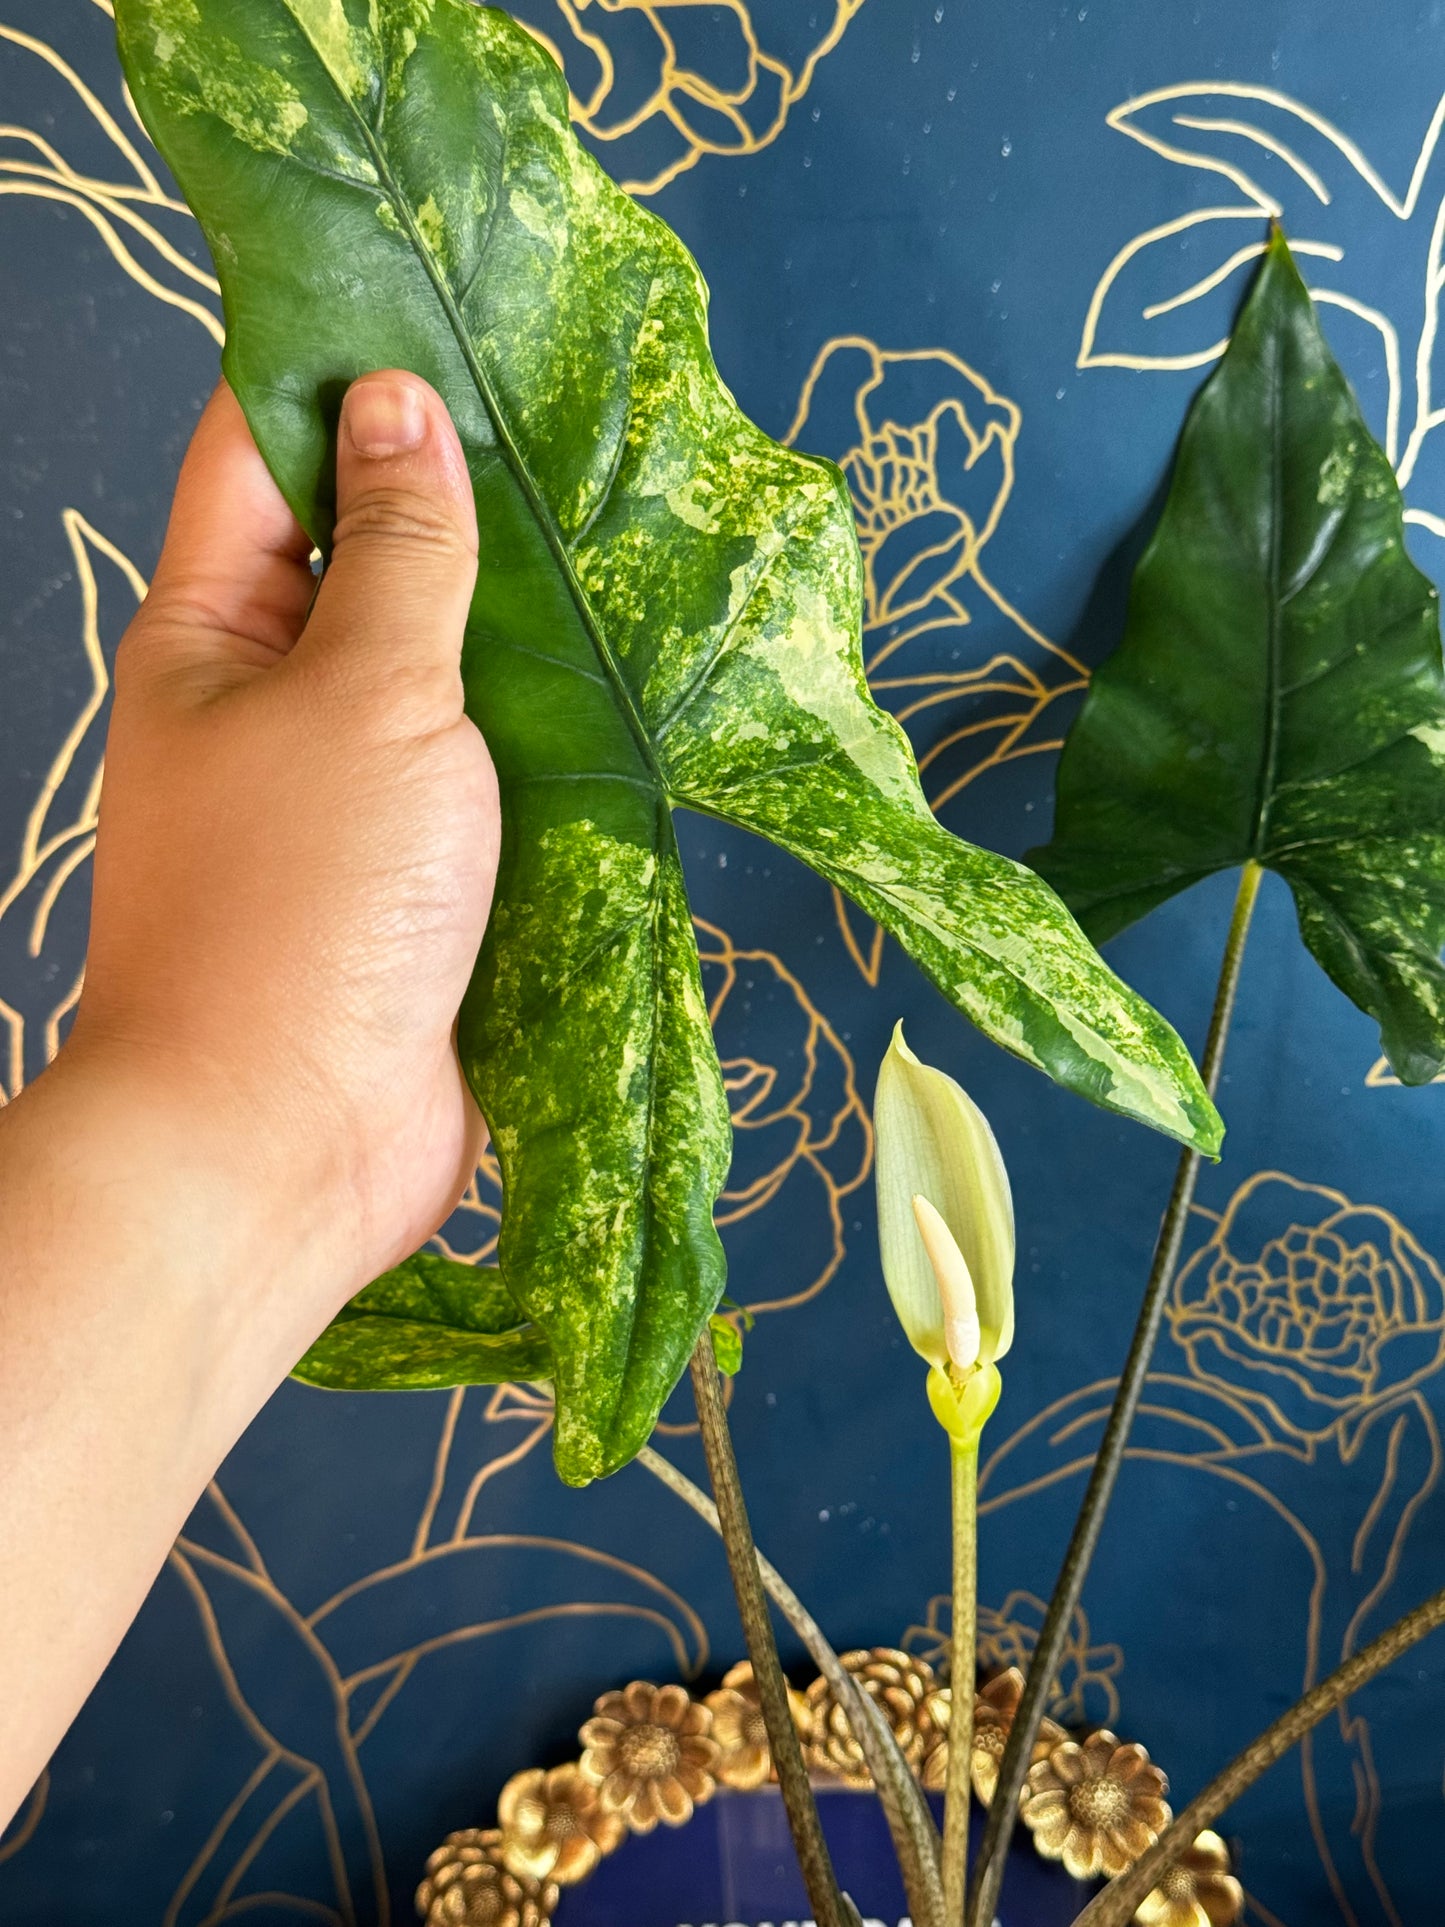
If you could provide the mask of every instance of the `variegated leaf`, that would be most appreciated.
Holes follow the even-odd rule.
[[[1195,881],[1251,861],[1276,871],[1292,888],[1303,940],[1339,987],[1379,1023],[1384,1047],[1402,1083],[1428,1082],[1445,1064],[1445,691],[1437,592],[1407,556],[1398,484],[1321,332],[1317,316],[1282,235],[1276,230],[1225,357],[1198,397],[1185,427],[1162,519],[1134,577],[1126,636],[1098,672],[1060,760],[1055,837],[1034,859],[1101,943]]]
[[[777,446],[742,417],[710,359],[702,279],[675,236],[611,184],[570,131],[566,85],[545,52],[504,14],[453,0],[116,0],[123,55],[138,106],[210,236],[228,307],[227,373],[288,499],[324,548],[331,530],[330,439],[344,386],[366,368],[402,364],[430,379],[449,403],[471,462],[484,548],[464,661],[469,708],[488,738],[502,783],[505,838],[497,907],[460,1029],[464,1063],[494,1133],[506,1190],[500,1258],[505,1283],[552,1347],[562,1475],[580,1483],[622,1464],[643,1442],[723,1288],[723,1260],[711,1213],[728,1165],[729,1127],[670,812],[680,804],[766,836],[802,858],[892,932],[959,1009],[1004,1046],[1094,1100],[1213,1149],[1220,1125],[1176,1036],[1102,966],[1054,895],[1021,866],[958,842],[930,816],[903,733],[868,700],[859,649],[861,572],[846,489],[834,468]]]

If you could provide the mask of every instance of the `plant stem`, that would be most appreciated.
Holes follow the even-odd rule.
[[[1026,1678],[1024,1693],[1006,1746],[980,1852],[969,1927],[985,1927],[994,1919],[1020,1798],[1037,1735],[1122,1462],[1128,1438],[1155,1351],[1164,1309],[1183,1241],[1200,1165],[1200,1154],[1188,1148],[1181,1155],[1160,1231],[1143,1303],[1111,1412]],[[1233,1010],[1245,945],[1263,871],[1253,860],[1244,866],[1229,928],[1201,1070],[1211,1097],[1216,1090]]]
[[[843,1665],[818,1624],[774,1565],[758,1550],[757,1563],[764,1589],[800,1638],[843,1710],[862,1750],[891,1831],[914,1927],[945,1927],[939,1859],[940,1843],[927,1803],[883,1713]],[[680,1497],[720,1535],[721,1523],[717,1507],[684,1473],[650,1447],[643,1447],[637,1461]]]
[[[1312,1727],[1423,1638],[1445,1624],[1445,1593],[1444,1589],[1406,1615],[1298,1701],[1251,1743],[1197,1796],[1134,1867],[1104,1888],[1078,1917],[1073,1927],[1126,1927],[1141,1902],[1180,1854],[1265,1772],[1297,1744]]]
[[[943,1845],[943,1873],[946,1920],[951,1924],[963,1922],[967,1892],[972,1750],[977,1639],[977,1491],[978,1447],[951,1441],[952,1505],[952,1597],[951,1688]]]
[[[703,1444],[717,1505],[720,1525],[780,1789],[816,1927],[850,1927],[850,1912],[838,1887],[802,1755],[761,1582],[757,1558],[739,1478],[709,1329],[705,1329],[692,1358],[691,1373]]]

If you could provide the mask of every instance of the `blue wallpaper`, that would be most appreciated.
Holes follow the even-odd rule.
[[[844,463],[868,563],[870,676],[913,734],[934,804],[954,828],[1017,854],[1046,835],[1053,755],[1090,668],[1111,645],[1184,408],[1223,337],[1272,212],[1280,213],[1325,308],[1326,326],[1401,474],[1421,566],[1445,570],[1445,378],[1436,349],[1445,204],[1445,9],[1434,0],[1070,0],[731,0],[726,4],[527,0],[517,10],[559,52],[598,155],[681,231],[711,282],[716,357],[744,407],[770,431]],[[0,1853],[0,1917],[14,1923],[406,1920],[423,1858],[450,1827],[490,1823],[498,1787],[517,1767],[568,1756],[595,1694],[630,1677],[706,1678],[738,1657],[741,1638],[718,1550],[690,1513],[637,1467],[584,1494],[562,1490],[548,1466],[549,1407],[533,1389],[363,1399],[285,1387],[200,1504],[140,1620]],[[1372,1032],[1301,951],[1284,890],[1267,881],[1223,1082],[1227,1156],[1204,1176],[1162,1352],[1064,1677],[1070,1712],[1144,1740],[1184,1796],[1301,1689],[1440,1582],[1445,1335],[1445,1094],[1396,1088]],[[842,1644],[900,1641],[928,1653],[946,1630],[946,1454],[876,1276],[867,1095],[892,1023],[966,1082],[994,1120],[1014,1177],[1020,1218],[1019,1337],[987,1444],[981,1552],[984,1638],[996,1657],[1026,1652],[1123,1353],[1174,1159],[1170,1146],[1059,1093],[970,1034],[871,927],[785,858],[715,824],[681,823],[738,1138],[723,1218],[737,1296],[760,1312],[733,1410],[758,1533]],[[181,449],[216,372],[219,303],[194,228],[126,107],[104,0],[0,1],[0,1097],[45,1065],[77,993],[110,657],[153,564]],[[1323,1727],[1229,1818],[1258,1927],[1424,1927],[1440,1918],[1445,1648],[1439,1635]],[[1223,878],[1166,907],[1111,948],[1114,963],[1200,1044],[1231,896]],[[497,1228],[495,1173],[485,1166],[445,1245],[485,1257]],[[700,1478],[700,1454],[680,1403],[661,1446]]]

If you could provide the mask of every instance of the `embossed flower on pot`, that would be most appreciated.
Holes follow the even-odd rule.
[[[1210,1239],[1183,1268],[1172,1294],[1168,1319],[1196,1377],[1266,1410],[1276,1431],[1288,1441],[1317,1441],[1377,1408],[1382,1399],[1418,1384],[1445,1364],[1445,1272],[1400,1223],[1380,1208],[1357,1205],[1337,1191],[1266,1172],[1238,1190]]]
[[[425,1875],[415,1895],[416,1910],[427,1927],[548,1927],[559,1898],[559,1888],[554,1882],[534,1880],[511,1872],[500,1858],[502,1835],[496,1830],[467,1829],[449,1835],[427,1861]]]
[[[712,1714],[708,1707],[692,1700],[681,1686],[634,1682],[624,1689],[606,1694],[596,1702],[594,1716],[581,1730],[583,1775],[599,1788],[602,1809],[621,1816],[634,1833],[648,1833],[659,1823],[682,1826],[716,1791],[719,1748],[711,1736]]]
[[[937,1684],[932,1667],[900,1650],[882,1647],[843,1653],[841,1663],[857,1680],[862,1689],[879,1704],[910,1767],[917,1772],[938,1733],[927,1703]],[[820,1678],[809,1689],[808,1763],[816,1772],[837,1777],[856,1787],[872,1784],[862,1750],[826,1679]]]
[[[1081,1742],[1063,1739],[1030,1769],[1021,1816],[1043,1858],[1062,1861],[1073,1878],[1116,1877],[1134,1863],[1158,1838],[1173,1818],[1166,1799],[1167,1779],[1142,1746],[1121,1743],[1111,1731],[1102,1728]]]
[[[1229,1852],[1223,1840],[1213,1831],[1204,1831],[1139,1907],[1134,1918],[1139,1927],[1232,1927],[1244,1910],[1243,1886],[1232,1874]]]
[[[989,1681],[976,1695],[971,1763],[971,1778],[976,1797],[987,1808],[996,1790],[1000,1763],[1021,1699],[1025,1684],[1023,1671],[1013,1666]],[[1032,1765],[1046,1759],[1054,1747],[1068,1738],[1063,1728],[1047,1716],[1042,1720],[1031,1758]]]
[[[948,1732],[951,1713],[951,1689],[945,1685],[930,1693],[925,1703],[926,1726],[924,1759],[918,1773],[922,1784],[928,1791],[943,1791],[946,1784],[949,1749]]]
[[[604,1855],[614,1852],[627,1833],[626,1821],[603,1806],[598,1788],[573,1763],[548,1771],[534,1769],[518,1774],[505,1787],[499,1799],[498,1816],[502,1837],[499,1853],[509,1872],[536,1880],[552,1879],[561,1887],[587,1879]]]
[[[720,1688],[707,1696],[706,1703],[713,1716],[712,1736],[719,1749],[717,1776],[721,1784],[749,1791],[762,1786],[773,1774],[773,1762],[759,1691],[750,1661],[742,1661],[727,1673]],[[802,1735],[808,1731],[809,1711],[804,1697],[789,1686],[788,1701],[794,1724]]]
[[[997,1676],[976,1694],[970,1778],[977,1798],[987,1808],[996,1789],[1000,1762],[1022,1695],[1025,1675],[1016,1667]],[[942,1791],[946,1784],[952,1692],[946,1686],[931,1694],[926,1706],[939,1735],[926,1754],[920,1776],[926,1790]],[[1064,1729],[1047,1716],[1042,1720],[1032,1755],[1033,1763],[1045,1758],[1056,1744],[1068,1737]]]

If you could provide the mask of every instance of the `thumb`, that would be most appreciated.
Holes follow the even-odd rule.
[[[338,445],[337,514],[331,558],[296,657],[335,673],[348,687],[395,702],[409,691],[420,697],[432,722],[461,714],[460,651],[477,572],[477,524],[471,483],[463,450],[444,402],[425,381],[404,372],[388,371],[364,376],[350,388],[343,405]]]

